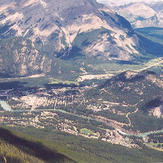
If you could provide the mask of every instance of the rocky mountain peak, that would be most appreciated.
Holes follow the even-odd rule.
[[[116,14],[112,11],[103,5],[98,3],[94,0],[69,0],[65,1],[61,0],[33,0],[11,1],[1,1],[0,8],[1,10],[0,15],[1,15],[0,19],[1,33],[1,37],[5,38],[13,36],[19,36],[23,37],[28,38],[34,43],[41,45],[47,46],[46,51],[56,54],[61,53],[65,54],[67,48],[69,49],[68,54],[75,43],[75,39],[81,34],[90,32],[95,30],[99,30],[102,32],[98,32],[95,40],[91,40],[90,44],[86,47],[80,47],[82,54],[90,56],[101,56],[101,58],[105,58],[107,60],[114,58],[120,60],[129,60],[133,58],[129,54],[131,53],[138,54],[138,51],[133,47],[138,45],[137,44],[138,41],[136,35],[130,33],[134,32],[133,31],[129,22],[122,17]]]

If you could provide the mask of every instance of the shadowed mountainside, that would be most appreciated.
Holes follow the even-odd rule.
[[[38,142],[31,141],[24,138],[20,137],[16,135],[10,131],[4,128],[0,128],[0,140],[2,140],[6,142],[6,143],[11,145],[15,147],[20,150],[20,151],[36,158],[38,158],[43,161],[48,162],[55,162],[59,163],[70,162],[75,162],[70,159],[62,154],[58,153],[57,152],[57,151],[52,150]],[[11,159],[13,159],[9,157],[9,161]],[[8,158],[6,155],[7,160],[8,160]],[[11,152],[9,151],[8,151],[9,153]],[[13,160],[14,162],[14,157]],[[25,159],[24,161],[26,161]]]

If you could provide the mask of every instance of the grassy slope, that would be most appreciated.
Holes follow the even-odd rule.
[[[55,149],[61,153],[78,162],[83,163],[93,163],[91,162],[97,163],[101,162],[102,163],[130,163],[145,162],[143,163],[150,162],[159,162],[163,160],[162,152],[155,151],[148,148],[143,145],[141,150],[128,148],[117,145],[113,145],[99,140],[88,139],[78,136],[79,137],[75,136],[62,132],[58,131],[52,131],[49,129],[36,129],[28,128],[24,129],[16,129],[31,136],[37,137],[43,140],[46,145],[48,144],[49,148],[54,148],[54,143],[55,145]]]
[[[58,153],[55,148],[51,149],[47,146],[49,145],[44,145],[42,141],[23,135],[22,135],[6,129],[4,128],[0,128],[0,144],[1,142],[0,149],[0,161],[4,162],[3,161],[3,155],[7,160],[7,161],[13,163],[11,162],[24,163],[29,162],[34,163],[32,162],[40,163],[47,162],[52,163],[56,162],[60,163],[69,162],[75,162],[70,159],[62,154]]]

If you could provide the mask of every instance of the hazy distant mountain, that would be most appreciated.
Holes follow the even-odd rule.
[[[113,0],[97,0],[98,2],[107,4],[117,6],[118,5],[122,5],[132,3],[139,2],[152,3],[154,1],[156,3],[157,2],[161,2],[162,0],[142,0],[144,1],[140,0],[115,0],[117,1]]]
[[[156,12],[160,12],[161,11],[162,13],[163,9],[163,1],[159,1],[161,2],[154,2],[149,5],[152,9],[153,8]]]
[[[152,27],[163,27],[163,3],[161,0],[160,2],[156,2],[150,3],[151,4],[141,2],[137,3],[131,3],[127,5],[114,6],[113,9],[117,11],[120,15],[124,16],[127,20],[129,20],[133,27],[135,28]]]

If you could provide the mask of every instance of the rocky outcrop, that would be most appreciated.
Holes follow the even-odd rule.
[[[32,45],[31,41],[25,39],[19,38],[15,38],[11,39],[8,39],[4,41],[5,40],[0,40],[0,47],[1,51],[0,52],[0,72],[12,76],[23,76],[30,75],[38,73],[47,73],[51,71],[51,59],[49,59],[44,55],[39,54],[39,53]]]

